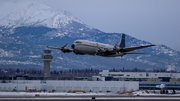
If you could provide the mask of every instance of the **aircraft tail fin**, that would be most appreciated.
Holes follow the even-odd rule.
[[[120,48],[124,48],[125,46],[125,34],[123,32],[121,35],[121,39],[119,45]]]

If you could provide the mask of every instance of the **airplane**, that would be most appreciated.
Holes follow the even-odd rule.
[[[60,47],[56,45],[56,47],[45,46],[39,45],[41,47],[47,48],[60,50],[64,53],[68,53],[73,52],[77,55],[90,55],[108,57],[116,57],[121,56],[121,57],[128,54],[144,54],[146,53],[141,53],[129,52],[132,51],[139,49],[155,46],[154,44],[146,45],[143,46],[129,47],[126,48],[125,45],[125,34],[121,34],[121,38],[119,43],[119,45],[117,40],[117,44],[116,42],[115,46],[107,44],[95,42],[90,41],[86,40],[75,40],[73,44],[72,44],[70,49],[69,47],[68,49],[67,44],[61,47]]]

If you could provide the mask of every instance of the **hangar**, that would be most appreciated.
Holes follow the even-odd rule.
[[[105,92],[120,93],[125,92],[134,91],[139,89],[139,82],[133,81],[97,81],[77,81],[59,80],[11,80],[7,83],[0,83],[0,91],[14,91],[12,90],[19,91],[26,91],[30,89],[35,89],[41,91],[51,91],[62,92],[66,92],[70,90],[83,90],[86,92]]]

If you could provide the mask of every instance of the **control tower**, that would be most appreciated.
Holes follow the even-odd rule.
[[[50,77],[50,63],[53,59],[53,55],[51,54],[51,50],[43,50],[44,53],[42,55],[42,61],[44,61],[44,77]]]

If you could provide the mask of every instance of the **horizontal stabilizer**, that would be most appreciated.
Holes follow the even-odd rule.
[[[157,45],[152,44],[150,45],[146,45],[142,46],[132,47],[125,48],[124,47],[123,52],[133,51],[139,49],[150,47],[155,46]]]

